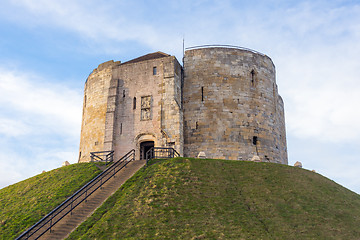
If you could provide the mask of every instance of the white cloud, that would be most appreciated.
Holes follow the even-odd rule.
[[[39,77],[32,74],[6,70],[0,68],[0,103],[4,111],[11,115],[17,115],[21,118],[13,119],[7,119],[3,117],[0,121],[0,129],[10,135],[12,130],[15,135],[20,134],[19,131],[28,132],[31,125],[37,125],[40,133],[43,128],[47,128],[56,133],[65,133],[71,135],[78,135],[81,118],[82,97],[80,93],[59,84],[51,84],[40,79]],[[7,129],[4,128],[8,125]]]
[[[7,17],[33,28],[34,27],[42,27],[61,28],[75,33],[83,38],[91,41],[104,42],[112,41],[116,43],[120,41],[126,41],[130,40],[142,42],[146,44],[151,45],[159,42],[160,40],[153,27],[145,21],[140,21],[135,18],[131,18],[131,14],[135,13],[141,9],[141,5],[135,3],[128,3],[124,2],[120,3],[111,2],[79,1],[63,0],[65,1],[53,1],[41,0],[37,1],[25,0],[13,0],[9,6],[18,12],[15,17],[13,13]],[[110,49],[114,50],[115,46]]]
[[[0,188],[7,186],[39,174],[44,170],[49,171],[53,169],[61,167],[64,161],[68,161],[71,163],[75,163],[77,160],[77,150],[76,146],[67,147],[61,146],[57,146],[60,148],[39,148],[39,146],[31,146],[35,149],[33,153],[24,154],[21,143],[20,146],[14,146],[14,149],[4,148],[0,147]],[[8,142],[8,146],[13,144],[9,143]]]
[[[3,135],[4,135],[7,137],[17,137],[23,135],[29,134],[31,131],[31,129],[25,124],[23,122],[16,119],[6,118],[1,118],[0,116],[0,136]]]
[[[89,51],[104,52],[114,54],[126,50],[128,43],[141,45],[148,49],[167,51],[181,59],[181,41],[184,33],[186,46],[206,44],[229,44],[245,46],[263,52],[272,58],[277,68],[277,79],[280,93],[284,98],[289,139],[299,138],[305,142],[320,141],[325,144],[321,151],[327,151],[326,146],[331,148],[338,143],[346,143],[357,146],[360,142],[360,111],[358,106],[360,102],[360,60],[360,4],[355,2],[347,5],[342,1],[257,1],[249,3],[245,1],[166,1],[110,1],[102,2],[87,0],[74,1],[68,0],[59,1],[43,0],[13,0],[2,3],[1,17],[38,32],[50,29],[73,34],[93,46]],[[0,135],[17,137],[45,131],[48,137],[50,133],[78,139],[79,134],[82,94],[76,93],[62,86],[49,84],[35,76],[0,69],[0,106],[7,106],[6,112],[15,111],[18,116],[23,113],[25,117],[15,119],[0,113]],[[347,156],[343,165],[329,164],[329,169],[325,172],[334,175],[336,171],[330,169],[345,168],[354,161]],[[327,160],[316,154],[319,168],[328,164]],[[310,160],[319,149],[315,148],[306,156]],[[301,145],[290,151],[303,151]],[[341,153],[334,153],[334,164]],[[56,158],[56,152],[44,154]],[[297,158],[289,152],[291,157]]]
[[[287,126],[290,134],[294,134],[299,137],[306,138],[316,138],[324,141],[337,142],[345,141],[350,142],[360,139],[360,125],[357,123],[360,118],[360,84],[358,76],[360,75],[360,62],[357,61],[358,50],[355,48],[353,52],[344,51],[343,43],[336,45],[330,49],[325,49],[320,47],[314,52],[306,53],[294,52],[287,57],[283,57],[279,64],[281,68],[278,75],[281,83],[279,84],[280,92],[283,96],[285,101]]]
[[[14,165],[14,161],[8,161],[14,157],[12,155],[11,158],[7,158],[2,155],[1,153],[0,158],[0,177],[1,175],[0,179],[0,188],[2,188],[11,184],[15,183],[19,181],[24,180],[25,177],[29,177],[33,175],[29,175],[23,173],[25,172],[21,171],[18,171],[21,169],[15,166]]]
[[[0,188],[40,173],[43,170],[50,170],[60,166],[63,161],[76,162],[78,153],[78,146],[80,131],[82,99],[81,93],[61,85],[43,81],[41,77],[28,73],[24,73],[14,70],[11,71],[0,68],[0,155]]]

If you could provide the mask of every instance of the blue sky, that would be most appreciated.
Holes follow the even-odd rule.
[[[360,194],[360,106],[360,1],[229,1],[188,0],[180,1],[152,1],[36,0],[3,0],[0,12],[0,188],[48,170],[59,167],[66,160],[72,163],[77,162],[80,131],[83,89],[88,74],[101,63],[112,59],[125,61],[152,52],[161,51],[174,55],[181,61],[183,36],[187,47],[205,44],[228,44],[250,48],[266,54],[271,57],[276,66],[279,91],[285,102],[289,164],[301,161],[305,169],[313,170]]]

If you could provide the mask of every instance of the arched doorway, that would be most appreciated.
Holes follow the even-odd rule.
[[[140,145],[140,160],[145,159],[146,157],[146,155],[145,155],[148,150],[153,147],[154,147],[154,141],[143,141],[145,142],[141,142]]]

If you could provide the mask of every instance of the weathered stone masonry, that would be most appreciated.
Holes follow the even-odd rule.
[[[183,113],[181,109],[181,76],[182,68],[175,57],[163,53],[157,52],[123,63],[110,61],[101,65],[91,73],[85,85],[85,95],[82,126],[79,158],[79,162],[90,161],[90,151],[101,151],[114,150],[116,160],[133,148],[137,149],[136,157],[141,158],[140,144],[144,142],[153,142],[154,146],[174,147],[180,154],[183,154]]]
[[[270,58],[262,54],[245,50],[226,48],[204,48],[186,51],[184,61],[185,77],[183,93],[184,97],[184,154],[193,157],[200,151],[204,151],[207,157],[228,159],[249,160],[255,155],[259,156],[261,160],[282,163],[287,163],[285,130],[282,99],[278,94],[275,79],[275,68]]]
[[[132,149],[136,149],[136,159],[143,158],[144,147],[150,144],[163,147],[173,147],[183,156],[196,157],[200,151],[205,153],[208,158],[218,158],[240,160],[250,160],[254,155],[259,156],[261,160],[287,164],[287,156],[283,101],[278,94],[275,78],[275,68],[270,58],[265,55],[246,49],[212,47],[187,50],[184,57],[184,69],[178,62],[175,57],[159,52],[146,55],[124,63],[111,61],[101,64],[90,75],[85,84],[84,104],[79,157],[80,162],[89,161],[90,151],[114,150],[116,159]]]

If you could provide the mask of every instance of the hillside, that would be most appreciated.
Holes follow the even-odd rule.
[[[0,190],[0,239],[13,239],[19,235],[29,227],[33,225],[63,201],[74,192],[95,176],[101,172],[94,164],[88,163],[81,163],[59,168],[51,171],[40,174],[28,179],[4,188]]]
[[[258,163],[242,161],[208,160],[178,158],[178,159],[162,161],[138,172],[130,179],[111,197],[84,223],[68,238],[71,239],[230,239],[360,239],[360,196],[318,174],[303,169],[272,163]]]

